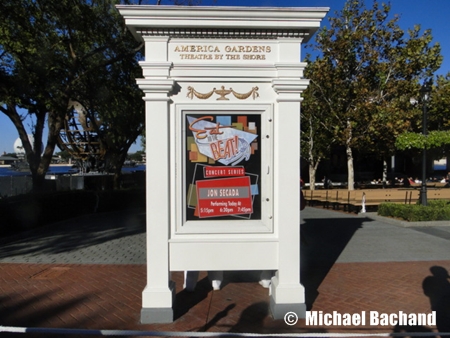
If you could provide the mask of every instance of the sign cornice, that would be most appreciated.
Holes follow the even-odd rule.
[[[244,37],[248,38],[248,34],[253,35],[253,38],[263,37],[263,31],[272,32],[272,35],[266,35],[265,38],[275,38],[284,36],[290,32],[295,32],[296,37],[300,36],[308,38],[320,27],[320,23],[330,9],[326,7],[289,7],[284,8],[276,7],[238,7],[226,6],[222,7],[196,6],[168,6],[146,5],[117,5],[117,9],[125,19],[127,25],[137,38],[143,38],[137,33],[160,35],[164,32],[174,32],[177,36],[177,29],[181,34],[194,33],[204,37],[208,30],[212,33],[209,37],[222,37],[213,35],[216,32],[227,31],[244,33]]]
[[[311,33],[307,30],[301,29],[212,29],[190,28],[169,28],[149,27],[142,29],[137,29],[136,32],[143,36],[169,36],[172,38],[192,38],[199,39],[197,38],[214,39],[265,39],[263,40],[282,38],[300,38],[307,39]]]

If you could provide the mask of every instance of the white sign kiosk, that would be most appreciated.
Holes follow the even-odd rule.
[[[304,63],[300,63],[301,43],[307,41],[318,28],[329,8],[190,7],[172,6],[117,6],[136,38],[145,42],[145,60],[141,63],[144,77],[136,81],[145,94],[146,111],[147,193],[147,285],[143,292],[143,306],[141,317],[143,323],[172,322],[173,318],[174,285],[170,280],[170,271],[275,270],[271,285],[271,313],[277,319],[292,311],[304,318],[306,309],[303,287],[300,283],[300,219],[299,202],[300,112],[301,94],[308,86],[308,80],[303,78]]]

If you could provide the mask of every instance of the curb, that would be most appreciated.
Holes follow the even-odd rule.
[[[393,218],[388,217],[380,216],[375,212],[368,212],[364,213],[359,213],[358,216],[362,216],[378,221],[392,225],[403,227],[423,227],[446,226],[450,226],[450,221],[433,221],[415,222],[411,222],[402,220],[398,220]]]

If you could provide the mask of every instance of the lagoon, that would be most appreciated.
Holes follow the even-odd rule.
[[[63,175],[78,174],[77,170],[70,165],[51,165],[46,175]],[[16,171],[8,166],[0,166],[0,176],[31,176],[30,172],[24,171]],[[122,173],[128,173],[140,171],[146,171],[146,167],[147,166],[144,164],[128,167],[122,167]]]

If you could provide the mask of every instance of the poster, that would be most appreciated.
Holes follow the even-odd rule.
[[[184,121],[186,133],[185,147],[186,207],[186,220],[218,219],[261,219],[261,201],[260,197],[261,183],[261,145],[259,131],[261,123],[261,116],[254,114],[187,114]]]

